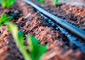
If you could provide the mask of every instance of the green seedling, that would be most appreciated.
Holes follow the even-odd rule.
[[[6,17],[6,14],[2,14],[0,20],[0,26],[10,20],[14,18],[12,17]]]
[[[39,60],[39,59],[41,56],[46,50],[46,46],[42,45],[40,45],[38,44],[38,40],[36,38],[29,34],[27,37],[27,41],[29,54],[25,48],[25,46],[23,42],[23,33],[22,32],[18,32],[18,28],[17,25],[16,25],[12,23],[9,23],[8,21],[7,26],[9,30],[9,32],[10,30],[12,34],[17,45],[20,51],[25,59],[26,60]]]
[[[29,34],[27,37],[27,41],[29,50],[32,60],[39,60],[42,55],[46,50],[46,46],[44,45],[39,45],[38,40],[33,36]]]
[[[14,23],[9,23],[8,21],[7,26],[9,30],[9,32],[10,30],[14,38],[15,42],[19,49],[25,59],[26,60],[31,60],[31,58],[27,51],[26,51],[23,41],[23,33],[22,32],[18,32],[18,28],[17,25],[13,24]]]
[[[43,0],[35,0],[42,3],[45,1]]]
[[[2,6],[3,7],[7,7],[7,8],[11,6],[15,1],[16,0],[0,0],[0,2]]]
[[[58,4],[58,0],[51,0],[54,4]]]

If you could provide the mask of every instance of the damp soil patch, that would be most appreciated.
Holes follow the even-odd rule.
[[[60,2],[56,5],[55,5],[49,0],[45,0],[44,3],[41,3],[34,0],[31,0],[31,1],[44,9],[50,13],[51,13],[60,18],[67,21],[67,22],[72,24],[73,25],[74,25],[79,28],[85,31],[85,7],[83,6],[77,6],[73,5],[75,6],[67,5],[64,3],[60,3]]]
[[[41,58],[40,60],[71,60],[75,59],[76,60],[80,60],[85,59],[85,54],[79,47],[74,44],[75,43],[70,42],[69,38],[63,33],[62,32],[58,27],[56,30],[57,25],[54,24],[53,26],[50,22],[49,24],[48,21],[42,16],[41,15],[41,14],[36,12],[35,9],[25,3],[20,0],[16,0],[16,1],[13,6],[12,5],[9,9],[1,8],[1,5],[0,7],[1,11],[0,9],[1,14],[4,13],[8,14],[6,15],[8,16],[12,16],[15,18],[9,22],[11,22],[17,24],[19,28],[19,32],[20,31],[24,33],[24,43],[26,48],[27,48],[27,44],[26,39],[27,34],[29,34],[29,33],[36,37],[41,45],[45,45],[47,46],[47,50]],[[22,55],[18,49],[11,34],[8,30],[5,24],[3,24],[0,28],[0,60],[24,60],[23,56]],[[83,44],[84,47],[85,45],[85,43],[81,43]],[[78,40],[77,38],[76,40]]]

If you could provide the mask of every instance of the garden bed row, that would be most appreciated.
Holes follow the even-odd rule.
[[[85,7],[83,6],[75,6],[67,5],[63,3],[59,3],[55,6],[50,0],[45,0],[44,3],[41,3],[34,0],[30,0],[33,2],[47,11],[53,14],[58,17],[63,19],[72,24],[78,27],[79,28],[80,28],[85,31]]]
[[[18,24],[19,30],[20,31],[24,33],[24,43],[27,50],[27,46],[26,37],[28,33],[29,35],[29,33],[35,36],[38,40],[41,45],[45,45],[47,46],[47,50],[41,58],[41,60],[71,60],[75,59],[76,60],[80,60],[85,59],[85,53],[80,50],[79,47],[74,44],[75,43],[70,42],[70,41],[66,35],[62,33],[60,29],[58,29],[60,28],[56,29],[57,26],[54,25],[54,26],[49,23],[48,22],[45,18],[35,11],[35,9],[34,9],[30,6],[23,2],[19,0],[16,0],[16,1],[13,6],[12,5],[9,9],[5,9],[1,8],[1,5],[0,8],[0,16],[2,13],[6,13],[8,17],[9,16],[13,16],[15,18],[9,22],[11,22],[16,24],[17,26]],[[3,60],[24,60],[24,59],[22,55],[16,46],[16,45],[13,38],[11,34],[8,30],[5,24],[3,24],[0,28],[0,59]],[[76,40],[78,40],[77,38]]]

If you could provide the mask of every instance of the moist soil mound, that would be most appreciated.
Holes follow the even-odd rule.
[[[6,13],[8,17],[9,16],[13,16],[15,18],[9,22],[11,22],[17,24],[19,28],[19,32],[20,31],[24,33],[24,43],[27,49],[27,45],[26,38],[27,34],[29,34],[29,33],[36,37],[41,45],[45,45],[47,46],[47,50],[43,55],[40,60],[75,60],[73,59],[77,60],[81,60],[85,59],[85,53],[82,52],[79,48],[80,47],[78,47],[68,39],[66,35],[61,32],[60,29],[57,29],[56,31],[55,26],[53,26],[47,22],[47,20],[38,13],[30,6],[26,4],[20,0],[16,0],[15,4],[8,9],[4,8],[3,9],[0,5],[0,16],[2,13]],[[5,24],[3,24],[0,28],[0,60],[24,60],[24,59],[22,55],[18,49],[11,34],[8,30]]]
[[[50,1],[52,0],[44,0],[44,3],[40,3],[34,0],[30,0],[33,2],[47,11],[53,14],[58,17],[63,19],[64,20],[65,20],[70,23],[78,27],[79,28],[80,28],[85,31],[85,6],[75,6],[67,5],[64,3],[59,3],[56,5],[55,5]]]

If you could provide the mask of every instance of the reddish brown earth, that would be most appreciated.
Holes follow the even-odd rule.
[[[84,30],[85,30],[85,7],[83,6],[75,6],[67,5],[63,3],[59,3],[55,6],[51,1],[52,0],[44,0],[44,3],[40,3],[35,1],[36,0],[30,0],[39,6],[43,8],[47,11],[53,14],[58,17],[63,19],[72,24]]]
[[[26,35],[30,33],[31,34],[35,36],[39,41],[40,45],[41,44],[47,45],[47,50],[41,58],[40,60],[81,60],[85,59],[85,53],[82,52],[76,45],[69,41],[69,40],[65,34],[61,33],[61,32],[58,28],[58,30],[55,29],[55,25],[54,27],[45,20],[39,13],[35,12],[35,11],[31,6],[27,5],[23,2],[19,1],[21,0],[16,0],[16,3],[8,9],[5,9],[1,8],[1,5],[0,8],[0,16],[2,12],[3,13],[6,13],[8,17],[9,16],[13,16],[15,18],[9,22],[11,22],[17,24],[19,28],[19,32],[20,31],[24,33],[24,41],[25,45],[27,45],[26,40]],[[3,24],[0,28],[0,60],[24,60],[23,56],[21,54],[16,46],[16,45],[13,38],[11,34],[8,30],[5,24]]]

